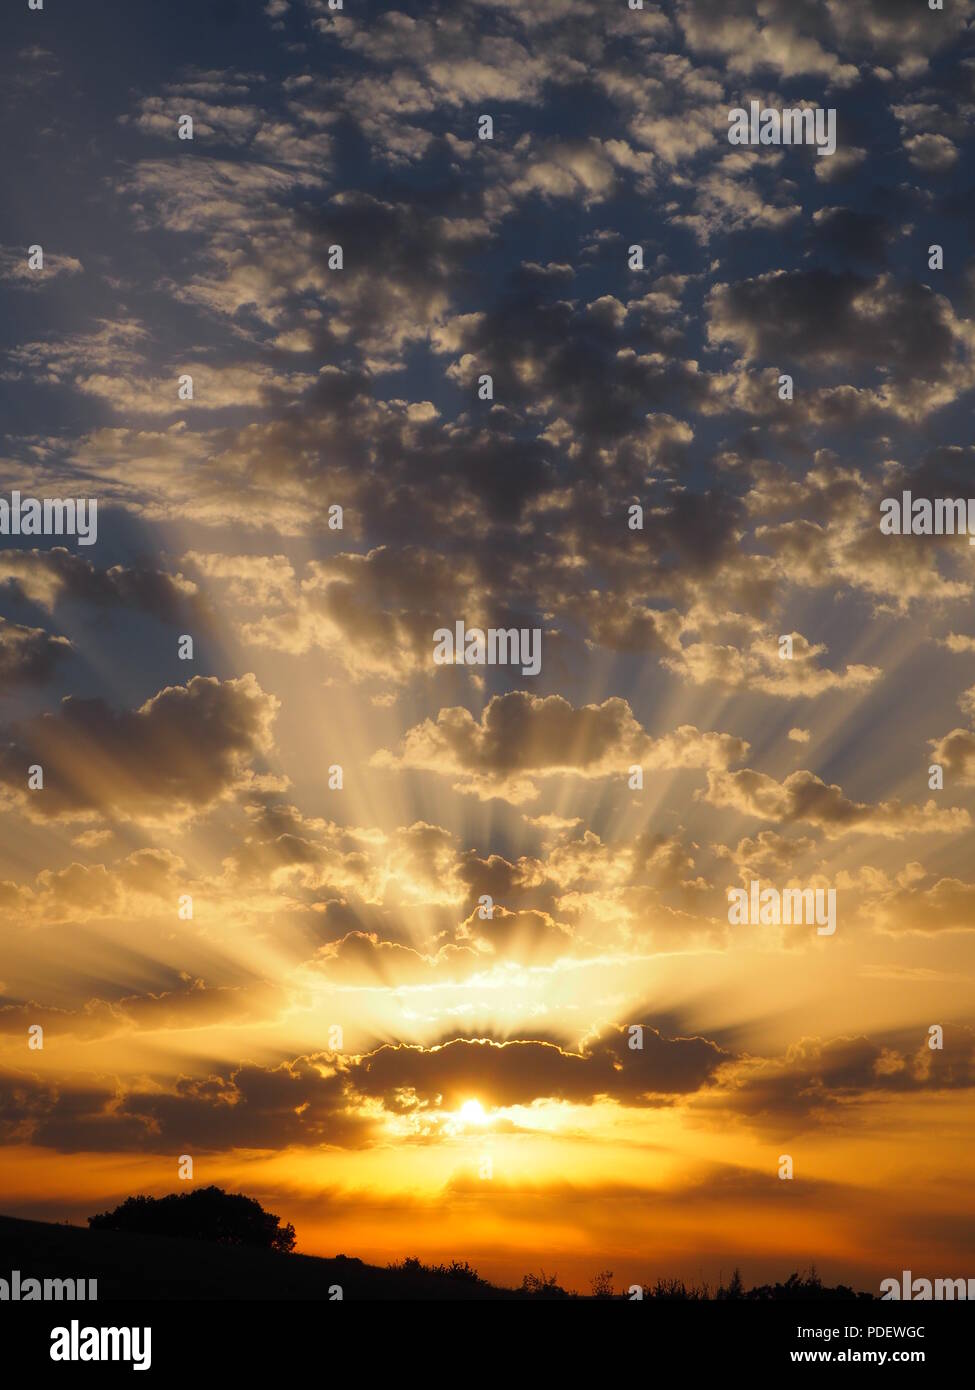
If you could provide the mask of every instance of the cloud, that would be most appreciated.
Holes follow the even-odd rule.
[[[856,65],[842,60],[823,43],[835,42],[829,26],[830,11],[828,5],[815,3],[799,13],[777,0],[766,6],[760,15],[739,0],[726,7],[716,0],[681,0],[677,8],[677,19],[691,50],[712,57],[720,57],[733,74],[746,77],[770,68],[781,77],[811,75],[841,86],[849,86],[857,80],[859,74]]]
[[[52,1008],[32,1001],[21,1003],[0,1003],[0,1034],[26,1037],[29,1026],[41,1025],[47,1044],[61,1037],[75,1037],[87,1042],[135,1031],[148,1033],[190,1030],[227,1025],[238,1028],[256,1022],[265,1022],[283,1009],[289,1000],[283,988],[263,981],[234,986],[208,986],[202,978],[187,979],[176,989],[128,995],[112,1000],[91,998],[79,1009]]]
[[[6,1142],[29,1136],[31,1142],[67,1153],[90,1150],[148,1152],[182,1151],[184,1147],[210,1152],[231,1149],[279,1150],[296,1144],[317,1145],[360,1144],[371,1129],[371,1121],[350,1112],[345,1075],[324,1053],[313,1057],[303,1056],[268,1067],[244,1063],[222,1075],[179,1077],[165,1087],[132,1087],[124,1092],[56,1086],[21,1073],[0,1075],[0,1131]]]
[[[59,546],[45,551],[6,550],[0,553],[0,585],[52,613],[61,601],[77,601],[105,608],[132,608],[149,614],[164,622],[177,623],[190,619],[203,623],[205,616],[197,601],[197,586],[180,574],[121,565],[100,569],[89,560]]]
[[[943,23],[931,24],[929,12],[914,5],[911,0],[866,0],[853,7],[840,0],[810,0],[798,8],[785,0],[767,0],[758,15],[749,0],[680,0],[676,18],[692,51],[722,60],[723,66],[738,77],[770,72],[782,78],[812,76],[844,89],[857,83],[861,75],[858,60],[901,62],[924,69],[927,58],[956,41],[972,12],[971,0],[962,0]]]
[[[477,208],[459,198],[455,215],[449,208],[429,209],[410,199],[381,198],[363,190],[345,189],[311,206],[294,204],[293,195],[303,182],[320,183],[319,162],[296,149],[295,164],[279,168],[193,156],[192,160],[143,161],[118,185],[142,209],[148,203],[169,230],[192,236],[206,235],[202,267],[185,281],[167,286],[175,297],[223,317],[250,316],[276,333],[303,331],[320,357],[356,353],[369,370],[397,369],[407,346],[425,337],[447,312],[465,258],[486,244],[489,228]],[[343,249],[343,265],[335,267],[330,247]],[[278,133],[268,132],[272,151],[280,142]]]
[[[722,845],[714,847],[718,858],[733,861],[743,882],[748,883],[754,878],[778,883],[795,875],[798,863],[816,849],[816,842],[808,837],[787,838],[772,830],[762,830],[756,836],[740,839],[734,850]]]
[[[267,404],[275,395],[290,396],[299,394],[313,383],[314,377],[292,373],[277,372],[267,366],[244,363],[216,367],[190,359],[177,364],[170,376],[136,379],[107,374],[79,375],[74,382],[77,390],[100,398],[117,414],[150,416],[185,415],[188,411],[222,410]],[[193,385],[192,404],[179,398],[183,376],[191,376]]]
[[[813,172],[817,180],[822,183],[842,182],[850,179],[861,167],[868,158],[868,152],[864,147],[846,145],[848,146],[838,147],[833,156],[817,159]]]
[[[965,634],[950,633],[946,638],[938,639],[942,645],[955,654],[975,652],[975,637]]]
[[[70,256],[53,253],[44,248],[43,270],[31,270],[28,264],[27,248],[0,247],[0,284],[7,284],[19,289],[38,290],[54,279],[64,276],[70,277],[82,272],[84,268],[80,260]]]
[[[380,1137],[378,1104],[388,1117],[421,1117],[456,1111],[468,1100],[478,1098],[487,1111],[549,1101],[588,1106],[607,1099],[629,1108],[654,1108],[684,1102],[694,1113],[734,1114],[759,1129],[798,1131],[842,1114],[845,1107],[882,1096],[968,1090],[975,1086],[975,1035],[968,1027],[946,1026],[943,1050],[930,1050],[925,1029],[880,1037],[803,1038],[780,1055],[765,1057],[733,1052],[702,1036],[667,1036],[649,1024],[624,1024],[611,1028],[576,1051],[543,1039],[456,1038],[430,1047],[389,1043],[353,1058],[316,1053],[264,1066],[246,1063],[196,1078],[181,1076],[165,1087],[137,1083],[124,1090],[53,1085],[25,1072],[0,1072],[0,1134],[6,1142],[27,1142],[65,1152],[137,1150],[164,1153],[175,1144],[203,1151],[238,1149],[269,1151],[291,1147],[364,1146]]]
[[[408,730],[397,753],[382,750],[373,757],[373,764],[380,767],[421,770],[459,778],[457,788],[485,799],[498,796],[517,804],[534,798],[539,792],[532,779],[567,774],[588,778],[626,775],[631,765],[638,764],[649,770],[723,768],[746,755],[748,744],[732,735],[702,732],[687,724],[656,740],[640,726],[627,702],[619,697],[577,708],[560,696],[535,697],[521,691],[491,698],[478,721],[466,708],[441,709],[435,721],[428,719]]]
[[[128,315],[120,314],[112,319],[94,319],[95,327],[85,332],[59,334],[51,333],[47,337],[19,343],[9,354],[10,367],[3,374],[7,380],[23,380],[55,386],[76,380],[82,373],[114,375],[136,368],[143,362],[149,332],[142,323]]]
[[[918,169],[930,173],[944,173],[951,169],[957,162],[959,155],[958,149],[947,136],[937,133],[923,133],[906,138],[904,142],[911,165]]]
[[[949,780],[963,786],[975,785],[975,732],[967,729],[957,728],[940,738],[930,741],[932,763],[941,764],[946,770]],[[967,708],[968,701],[963,697]]]
[[[64,698],[57,713],[42,715],[5,729],[0,747],[0,780],[9,798],[35,821],[106,818],[161,823],[186,821],[217,802],[257,782],[251,763],[271,748],[271,726],[280,703],[249,675],[222,682],[213,677],[194,677],[184,686],[167,686],[135,710],[116,712],[100,699]],[[27,768],[39,763],[44,769],[44,790],[27,790]]]
[[[492,1106],[529,1105],[540,1099],[553,1099],[589,1105],[602,1095],[632,1105],[658,1105],[707,1085],[730,1054],[703,1037],[665,1038],[654,1027],[644,1025],[642,1050],[630,1049],[628,1030],[619,1027],[578,1053],[548,1042],[524,1040],[503,1043],[474,1039],[458,1039],[437,1047],[385,1046],[358,1060],[352,1075],[359,1093],[382,1100],[388,1110],[437,1105],[451,1111],[473,1096]]]
[[[767,230],[781,233],[801,216],[803,207],[792,198],[791,183],[775,179],[773,171],[781,164],[782,156],[750,150],[737,150],[726,154],[714,167],[703,173],[696,182],[692,211],[676,215],[674,223],[689,228],[704,245],[718,235],[734,232]],[[726,124],[718,137],[727,136]]]
[[[509,155],[502,153],[498,161],[498,187],[488,199],[487,210],[494,215],[510,210],[512,201],[537,195],[547,201],[570,200],[589,208],[605,201],[617,190],[621,172],[638,173],[647,179],[653,166],[653,156],[647,152],[634,150],[627,142],[618,140],[602,141],[592,136],[576,140],[552,139],[537,141],[527,134],[517,141]]]
[[[184,861],[169,849],[145,847],[117,860],[113,864],[72,862],[59,869],[41,869],[31,882],[17,883],[11,880],[0,883],[0,893],[10,924],[25,927],[123,917],[140,918],[148,911],[160,912],[163,904],[171,912],[187,882]],[[73,843],[80,849],[95,848],[112,834],[108,831],[93,831],[75,838]]]
[[[850,368],[872,375],[881,362],[893,383],[903,386],[940,379],[954,362],[959,351],[968,362],[971,348],[948,300],[923,285],[898,281],[886,274],[871,279],[852,272],[833,272],[820,268],[800,271],[773,271],[733,284],[717,284],[708,296],[708,337],[714,344],[732,343],[748,358],[775,363],[792,361],[815,369]]]
[[[909,487],[918,495],[952,495],[940,489],[952,486],[945,476],[934,480],[935,462],[932,458],[920,470],[873,480],[858,470],[841,466],[824,450],[804,478],[795,478],[786,470],[762,462],[754,468],[752,484],[744,500],[749,514],[761,522],[754,529],[755,542],[769,555],[769,565],[782,582],[825,591],[849,588],[873,597],[877,605],[904,613],[912,603],[964,598],[971,590],[963,569],[942,546],[895,545],[879,529],[880,499]]]
[[[322,183],[332,164],[333,140],[326,127],[332,122],[324,111],[306,113],[294,101],[270,114],[264,77],[238,72],[190,71],[184,81],[166,84],[162,94],[142,96],[134,114],[124,113],[118,123],[179,147],[179,123],[184,114],[192,117],[194,147],[207,152],[227,148],[274,168],[293,169],[305,183]]]
[[[847,1106],[874,1096],[971,1089],[975,1084],[975,1033],[965,1026],[945,1030],[945,1047],[940,1051],[929,1049],[926,1029],[918,1028],[912,1038],[905,1033],[877,1040],[866,1037],[803,1038],[779,1058],[747,1058],[733,1063],[721,1077],[728,1091],[703,1100],[728,1109],[761,1126],[781,1133],[786,1126],[795,1133],[817,1122],[841,1119]]]
[[[875,683],[882,674],[880,668],[861,665],[848,666],[844,671],[832,671],[819,667],[817,659],[827,650],[824,645],[811,643],[799,633],[791,633],[792,655],[787,659],[782,658],[777,635],[767,632],[758,637],[749,650],[700,642],[690,643],[680,648],[679,654],[663,658],[662,665],[694,684],[717,683],[734,688],[754,690],[786,698],[814,697],[833,690],[858,690]]]
[[[471,565],[428,551],[402,546],[396,548],[378,547],[364,554],[343,553],[326,560],[310,562],[300,583],[289,569],[276,572],[277,593],[268,595],[272,611],[240,624],[244,641],[301,655],[317,647],[325,650],[356,679],[379,677],[395,684],[417,674],[433,674],[433,635],[444,613],[467,611],[474,622],[474,604],[467,605],[475,587],[475,571]],[[252,574],[259,568],[256,558],[233,562],[216,559],[203,565],[205,572],[217,579],[236,578],[231,564]],[[249,607],[259,591],[255,586],[247,602]]]
[[[864,908],[879,930],[892,935],[908,933],[930,936],[944,932],[975,932],[975,885],[953,877],[943,877],[922,886],[923,881],[930,877],[920,869],[918,875],[907,881],[901,881],[869,899]]]
[[[59,664],[73,648],[68,638],[52,635],[41,629],[10,622],[0,616],[0,691],[23,685],[41,685],[50,680]]]
[[[906,804],[894,799],[873,804],[851,801],[838,785],[825,783],[810,771],[795,771],[780,782],[766,774],[748,768],[737,771],[709,771],[707,790],[699,795],[710,805],[781,824],[805,823],[823,830],[828,837],[833,838],[852,831],[895,839],[914,833],[957,833],[971,824],[968,811],[961,808],[939,808],[932,799],[923,806]]]
[[[566,926],[556,921],[546,912],[535,909],[509,910],[497,904],[489,917],[481,918],[479,910],[472,912],[456,933],[457,943],[469,941],[483,958],[514,962],[528,966],[553,962],[571,949],[573,932]]]
[[[398,988],[461,980],[488,967],[489,962],[481,961],[473,950],[446,946],[430,955],[397,942],[381,939],[377,934],[355,931],[320,948],[311,964],[331,981],[349,986]]]

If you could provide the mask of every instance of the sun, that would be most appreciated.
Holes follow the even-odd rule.
[[[461,1120],[469,1124],[483,1124],[487,1118],[484,1108],[477,1099],[469,1099],[462,1104],[458,1113]]]

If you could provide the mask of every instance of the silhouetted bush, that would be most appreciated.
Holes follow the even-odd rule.
[[[475,1284],[487,1285],[487,1281],[483,1280],[475,1269],[465,1261],[454,1260],[449,1264],[425,1265],[417,1257],[406,1257],[400,1262],[392,1262],[387,1265],[387,1269],[400,1271],[407,1273],[429,1275],[463,1281]]]
[[[253,1247],[287,1253],[292,1252],[297,1238],[292,1224],[280,1227],[280,1218],[264,1210],[257,1201],[242,1194],[230,1194],[215,1185],[158,1198],[143,1196],[130,1197],[114,1209],[88,1218],[89,1227],[95,1229],[189,1238],[225,1244]]]
[[[519,1291],[522,1295],[535,1299],[548,1299],[555,1300],[568,1299],[575,1296],[557,1284],[557,1275],[546,1276],[543,1269],[538,1276],[529,1272],[524,1275]]]
[[[782,1284],[756,1286],[745,1295],[749,1300],[844,1300],[871,1299],[872,1295],[864,1293],[858,1293],[848,1286],[840,1285],[833,1287],[824,1286],[814,1268],[804,1277],[795,1272]]]
[[[672,1279],[644,1283],[644,1300],[680,1300],[684,1301],[733,1300],[761,1301],[770,1300],[872,1300],[873,1294],[858,1292],[845,1285],[824,1286],[815,1269],[811,1268],[804,1277],[795,1271],[784,1283],[766,1284],[746,1290],[739,1269],[735,1268],[728,1286],[720,1285],[714,1292],[706,1282],[698,1286],[684,1284],[684,1280]],[[593,1292],[597,1296],[594,1279]]]
[[[679,1279],[673,1278],[668,1280],[658,1279],[655,1284],[644,1286],[644,1300],[708,1301],[712,1298],[710,1286],[706,1283],[699,1286],[689,1286]]]

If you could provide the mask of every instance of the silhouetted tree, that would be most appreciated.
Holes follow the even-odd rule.
[[[728,1286],[719,1288],[716,1297],[719,1299],[743,1299],[746,1295],[740,1271],[736,1266]]]
[[[265,1249],[291,1254],[297,1239],[292,1223],[281,1227],[279,1217],[263,1209],[257,1201],[242,1194],[230,1194],[215,1185],[158,1198],[143,1196],[130,1197],[113,1210],[88,1217],[89,1228],[188,1238]]]

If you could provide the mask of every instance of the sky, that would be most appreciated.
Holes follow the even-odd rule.
[[[0,209],[0,497],[95,499],[98,536],[0,534],[0,1205],[6,1213],[78,1222],[132,1194],[214,1183],[252,1194],[296,1227],[304,1253],[465,1260],[501,1283],[541,1269],[578,1289],[605,1268],[622,1284],[662,1276],[763,1282],[806,1267],[870,1290],[888,1275],[972,1276],[975,926],[975,553],[963,535],[885,534],[884,498],[967,498],[973,463],[975,4],[913,0],[678,0],[634,10],[623,0],[454,0],[424,4],[312,1],[47,4],[7,6],[2,21],[5,193]],[[835,110],[836,149],[730,143],[729,112],[752,103]],[[440,629],[537,631],[540,668],[434,659]],[[835,893],[835,927],[731,919],[729,889]]]

